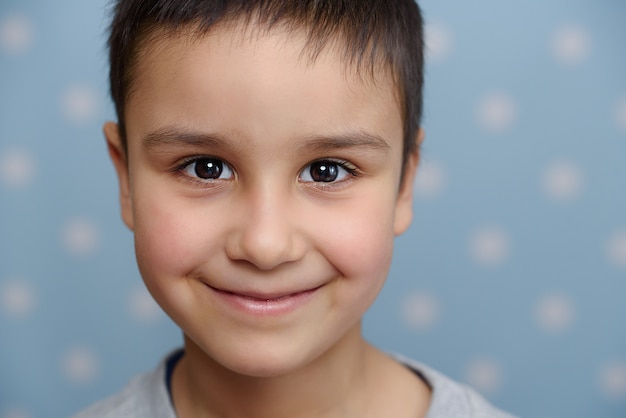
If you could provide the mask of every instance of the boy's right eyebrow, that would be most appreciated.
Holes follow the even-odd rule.
[[[143,137],[142,143],[145,149],[156,149],[162,147],[175,146],[179,146],[183,145],[188,146],[204,147],[209,146],[213,147],[228,148],[229,141],[219,135],[195,132],[175,127],[168,126],[161,128],[149,133]]]

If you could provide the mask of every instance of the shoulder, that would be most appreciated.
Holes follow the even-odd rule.
[[[162,361],[156,369],[151,372],[137,376],[119,393],[97,403],[77,414],[72,418],[175,418],[175,414],[169,401],[169,397],[165,383],[165,361]]]
[[[466,385],[456,382],[439,372],[418,362],[411,360],[399,355],[394,354],[393,357],[398,361],[406,365],[424,378],[431,387],[432,391],[431,402],[426,418],[513,418],[515,417],[494,407],[473,389]]]

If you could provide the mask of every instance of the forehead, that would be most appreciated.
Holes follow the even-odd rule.
[[[263,127],[264,122],[280,120],[294,124],[302,128],[319,129],[319,123],[326,119],[330,126],[367,124],[368,119],[380,122],[384,119],[396,130],[402,126],[400,106],[391,72],[383,64],[364,69],[346,59],[340,40],[329,42],[313,56],[305,33],[284,28],[260,29],[253,26],[225,25],[201,35],[192,29],[176,32],[155,30],[143,39],[137,57],[131,90],[127,101],[126,118],[129,137],[134,123],[140,122],[140,131],[165,123],[194,125],[202,120],[231,129],[240,125]],[[380,123],[374,129],[391,130]]]
[[[259,23],[236,20],[232,22],[225,21],[216,24],[209,30],[205,30],[198,24],[188,24],[180,28],[170,28],[163,26],[147,26],[139,32],[135,44],[134,53],[131,58],[130,73],[127,78],[130,82],[128,88],[129,96],[133,89],[135,80],[141,76],[146,64],[150,66],[159,64],[159,56],[164,53],[184,53],[186,49],[209,38],[221,41],[227,40],[229,48],[233,50],[271,38],[276,48],[290,43],[298,47],[298,60],[303,64],[309,66],[314,65],[322,56],[342,64],[342,70],[346,76],[364,83],[370,83],[374,86],[382,84],[384,88],[390,87],[387,82],[391,81],[391,87],[399,102],[402,95],[397,80],[397,69],[383,56],[379,48],[372,48],[371,43],[365,50],[361,50],[358,45],[353,45],[340,34],[328,35],[320,39],[316,38],[317,32],[311,31],[304,27],[291,26],[287,24],[277,24],[271,27]]]

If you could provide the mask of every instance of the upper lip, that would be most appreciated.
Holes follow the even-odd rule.
[[[243,297],[252,299],[265,300],[269,300],[282,298],[295,295],[301,293],[315,290],[321,287],[322,285],[315,286],[307,288],[295,290],[279,291],[273,291],[269,292],[265,291],[245,290],[223,289],[215,286],[207,285],[211,288],[216,291],[228,293]]]

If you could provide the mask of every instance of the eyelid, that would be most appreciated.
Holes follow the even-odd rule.
[[[206,186],[232,179],[235,177],[235,171],[231,164],[226,161],[222,158],[208,155],[197,155],[185,158],[174,165],[174,166],[170,171],[187,181]],[[228,168],[232,173],[230,177],[226,179],[219,178],[217,179],[203,179],[189,175],[185,170],[189,168],[193,164],[202,160],[217,160],[221,162],[223,166]]]
[[[310,183],[314,184],[318,187],[322,187],[327,188],[333,187],[338,184],[348,181],[352,178],[357,177],[361,174],[357,166],[347,160],[338,158],[320,158],[310,162],[304,167],[300,171],[298,176],[299,180],[303,183]],[[302,173],[312,165],[316,163],[322,163],[326,162],[338,165],[341,169],[345,170],[348,174],[347,178],[336,181],[328,182],[305,181],[301,180],[302,176]]]

